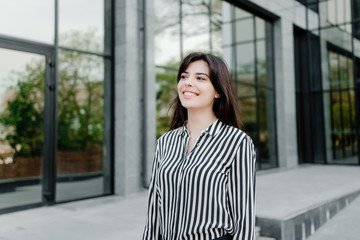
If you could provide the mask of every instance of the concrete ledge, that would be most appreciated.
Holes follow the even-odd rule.
[[[278,240],[291,240],[306,239],[314,233],[319,227],[323,225],[348,205],[355,199],[360,195],[360,191],[356,191],[356,192],[319,204],[311,208],[305,210],[287,218],[279,220],[280,219],[271,219],[267,218],[257,217],[257,226],[261,227],[260,235],[263,236],[272,237]]]

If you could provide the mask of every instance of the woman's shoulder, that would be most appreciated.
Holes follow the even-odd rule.
[[[184,127],[182,126],[180,127],[179,127],[175,129],[170,130],[164,133],[158,138],[158,142],[161,142],[167,139],[172,138],[175,136],[180,135],[183,133],[184,129]]]
[[[239,144],[240,144],[245,141],[246,142],[248,142],[252,144],[253,142],[252,138],[243,130],[236,127],[230,125],[224,124],[228,131],[234,138],[239,139]]]

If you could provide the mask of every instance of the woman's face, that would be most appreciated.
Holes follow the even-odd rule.
[[[219,97],[219,96],[211,82],[210,77],[210,71],[207,62],[202,60],[198,60],[189,64],[186,70],[182,73],[179,81],[177,87],[179,96],[182,106],[188,109],[197,110],[208,110],[212,111],[212,108],[215,98]]]

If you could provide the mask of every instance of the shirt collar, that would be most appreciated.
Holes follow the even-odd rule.
[[[203,134],[204,133],[213,137],[219,132],[221,128],[224,124],[218,119],[217,120],[204,130],[201,133]],[[180,127],[179,135],[182,135],[189,134],[187,129],[186,126],[187,120],[186,120],[181,128]]]

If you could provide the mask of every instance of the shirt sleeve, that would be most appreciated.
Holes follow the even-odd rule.
[[[158,166],[159,160],[159,142],[157,142],[156,147],[155,155],[154,157],[152,169],[152,174],[149,187],[147,217],[142,239],[145,240],[156,240],[161,239],[160,235],[159,214],[159,197],[157,193],[157,185],[156,181],[158,170],[159,164]]]
[[[234,240],[255,240],[255,187],[256,155],[251,138],[247,136],[242,142],[237,151],[228,176],[228,196],[230,213],[233,221],[233,230],[229,233],[233,235]]]

